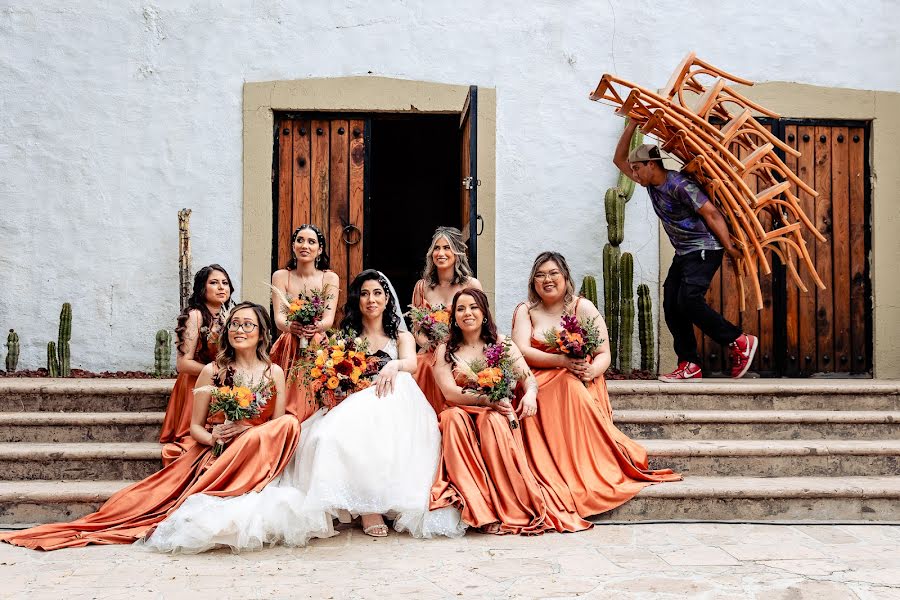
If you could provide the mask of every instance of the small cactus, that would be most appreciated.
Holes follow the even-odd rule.
[[[47,351],[47,369],[49,377],[59,377],[59,363],[58,361],[56,343],[52,342],[48,342]]]
[[[579,291],[579,295],[587,299],[596,306],[598,305],[596,279],[592,276],[585,276],[583,280],[581,290]]]
[[[652,302],[649,287],[645,284],[640,284],[637,289],[638,297],[637,305],[638,309],[639,331],[639,337],[641,352],[641,370],[648,371],[655,371],[655,361],[654,356],[655,352],[654,335],[652,324]]]
[[[633,255],[625,251],[621,256],[619,268],[620,294],[620,305],[621,321],[619,334],[620,338],[620,352],[619,359],[621,372],[627,375],[631,373],[632,367],[632,341],[634,329],[634,319],[633,274]]]
[[[161,377],[168,376],[171,372],[171,335],[169,331],[165,329],[161,329],[156,333],[155,358],[155,373],[157,377]]]
[[[12,329],[10,328],[6,346],[8,350],[5,364],[6,370],[9,374],[16,371],[20,348],[18,334]]]
[[[613,246],[619,246],[622,242],[624,238],[625,202],[625,198],[620,192],[618,188],[609,188],[606,192],[604,200],[608,231],[609,243]]]
[[[64,303],[61,310],[57,345],[58,359],[59,375],[63,377],[70,377],[70,347],[72,312],[72,308],[70,303]]]
[[[611,357],[611,366],[615,367],[617,363],[619,335],[619,318],[620,314],[619,295],[619,272],[620,252],[619,248],[610,244],[605,244],[603,252],[604,286],[604,317],[609,327],[609,338]]]

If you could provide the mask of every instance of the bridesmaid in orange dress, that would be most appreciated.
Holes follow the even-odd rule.
[[[324,332],[331,328],[334,322],[339,299],[340,283],[337,274],[329,269],[329,258],[325,249],[326,243],[324,235],[315,225],[303,224],[294,231],[291,238],[292,256],[285,269],[277,270],[272,276],[272,286],[283,292],[288,299],[295,299],[299,294],[316,289],[326,289],[332,297],[321,320],[313,325],[303,326],[296,322],[288,322],[285,317],[283,301],[280,294],[273,290],[272,297],[276,328],[282,332],[271,349],[271,360],[288,373],[300,349],[300,338],[311,340],[316,333]],[[306,393],[300,381],[287,383],[287,412],[294,415],[302,422],[317,410],[315,403],[307,400]]]
[[[649,471],[647,451],[615,427],[604,375],[610,363],[609,344],[606,340],[593,356],[586,360],[567,357],[545,342],[543,333],[559,326],[563,315],[575,315],[582,321],[595,318],[601,330],[601,339],[608,340],[606,326],[598,311],[589,300],[575,297],[574,285],[566,260],[557,252],[544,252],[537,257],[531,271],[527,304],[520,304],[514,312],[512,338],[521,349],[538,382],[537,414],[523,423],[523,438],[532,470],[545,487],[584,517],[599,514],[621,505],[651,483],[680,480],[681,476],[668,469]]]
[[[484,358],[487,345],[502,342],[490,313],[486,296],[480,289],[466,288],[456,294],[451,304],[451,332],[449,340],[436,348],[435,375],[448,405],[439,415],[442,444],[441,462],[432,491],[431,509],[437,509],[452,505],[460,509],[464,523],[488,533],[538,534],[548,531],[577,531],[589,528],[590,524],[549,496],[529,468],[520,428],[511,428],[508,416],[514,413],[526,424],[536,412],[537,385],[518,349],[512,344],[511,352],[521,376],[519,384],[525,390],[515,412],[510,402],[490,404],[484,396],[463,393],[464,378],[456,372],[455,364]]]
[[[271,339],[266,311],[260,305],[244,302],[233,308],[226,321],[227,334],[221,337],[221,350],[214,362],[204,367],[198,378],[198,386],[248,384],[255,382],[274,389],[274,393],[259,415],[251,419],[226,425],[222,413],[209,415],[210,393],[199,389],[195,394],[191,434],[197,443],[180,457],[159,472],[114,494],[97,512],[70,523],[47,524],[21,531],[2,534],[0,540],[33,549],[51,550],[95,544],[126,544],[151,535],[155,527],[191,495],[201,493],[221,497],[234,496],[260,490],[283,470],[290,460],[299,441],[300,425],[298,420],[285,414],[284,373],[280,367],[271,363],[266,350]],[[212,448],[220,440],[226,447],[219,457],[213,457]]]
[[[412,306],[429,310],[440,306],[449,307],[455,294],[465,287],[482,289],[480,282],[472,275],[467,256],[467,246],[460,231],[453,227],[438,227],[434,234],[426,258],[422,278],[416,284],[413,291]],[[435,379],[434,373],[435,355],[434,349],[435,343],[420,332],[414,332],[420,350],[417,356],[417,369],[414,378],[437,414],[444,408],[444,397]]]
[[[178,375],[168,402],[159,440],[164,445],[162,453],[163,466],[167,466],[194,445],[194,440],[189,436],[193,406],[193,391],[199,374],[205,365],[213,361],[218,351],[217,341],[221,332],[224,316],[232,301],[233,287],[226,271],[218,263],[201,268],[195,275],[192,295],[187,306],[178,318],[175,331],[177,340],[177,357],[176,366]]]

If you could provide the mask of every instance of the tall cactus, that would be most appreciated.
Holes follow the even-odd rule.
[[[579,295],[589,300],[594,306],[598,306],[597,286],[595,278],[589,275],[583,278],[582,286],[579,292]]]
[[[5,365],[7,373],[11,373],[16,371],[20,348],[18,335],[12,328],[9,331],[6,347],[7,345],[7,353]]]
[[[604,309],[609,331],[609,338],[612,366],[617,365],[619,334],[619,319],[620,315],[619,294],[619,274],[620,252],[619,248],[610,244],[605,244],[603,252],[604,286]]]
[[[626,252],[621,255],[619,269],[620,291],[620,305],[621,321],[619,330],[620,340],[620,352],[619,356],[620,370],[623,374],[630,375],[632,368],[632,344],[634,328],[634,317],[633,276],[633,257],[631,253]]]
[[[638,304],[639,337],[641,352],[641,371],[655,371],[655,360],[654,356],[655,352],[654,335],[652,324],[652,302],[649,287],[645,284],[640,284],[637,289],[638,297],[637,306]]]
[[[65,377],[70,377],[70,346],[72,315],[72,308],[70,303],[64,303],[61,310],[57,345],[59,372],[60,376]]]
[[[48,342],[47,351],[47,369],[49,377],[59,377],[59,363],[58,361],[56,343],[52,342]]]
[[[613,246],[619,246],[622,242],[624,238],[624,227],[625,207],[626,199],[621,194],[618,188],[609,188],[606,192],[604,198],[608,232],[609,243]]]
[[[171,335],[169,331],[165,329],[160,329],[156,335],[156,342],[154,354],[155,356],[155,373],[157,377],[168,376],[171,372]]]

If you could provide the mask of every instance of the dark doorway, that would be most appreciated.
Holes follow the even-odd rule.
[[[404,312],[411,299],[413,287],[421,275],[432,234],[438,225],[462,227],[459,203],[461,180],[459,134],[459,114],[442,115],[399,115],[373,116],[371,120],[370,155],[366,200],[364,264],[366,268],[378,268],[393,282]]]

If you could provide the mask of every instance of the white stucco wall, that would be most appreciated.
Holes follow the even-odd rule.
[[[19,368],[44,366],[46,341],[55,339],[60,303],[73,302],[72,366],[93,369],[151,369],[154,331],[172,325],[177,309],[177,209],[192,207],[194,266],[220,261],[239,280],[241,241],[241,94],[243,81],[372,74],[497,88],[497,312],[506,329],[515,303],[524,296],[524,281],[534,254],[551,246],[566,254],[576,275],[600,272],[600,250],[606,237],[601,194],[616,180],[610,157],[623,122],[586,97],[604,71],[659,87],[686,50],[753,80],[784,80],[831,86],[886,90],[900,90],[900,55],[894,37],[900,14],[896,3],[872,0],[849,4],[812,1],[780,2],[778,17],[744,3],[587,1],[524,3],[515,1],[407,2],[127,2],[4,0],[0,10],[0,332],[15,326],[23,342]],[[624,249],[636,254],[635,282],[657,282],[656,221],[642,189],[628,205]]]

